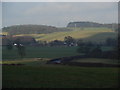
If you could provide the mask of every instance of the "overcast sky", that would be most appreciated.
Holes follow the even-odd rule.
[[[3,27],[6,26],[16,25],[25,24],[30,24],[47,25],[59,27],[66,27],[66,26],[69,22],[78,21],[91,21],[101,23],[117,23],[118,19],[118,3],[116,2],[55,2],[57,3],[53,2],[3,2],[2,5],[2,14],[3,18],[2,23]]]

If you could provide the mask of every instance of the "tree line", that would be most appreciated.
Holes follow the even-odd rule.
[[[84,21],[86,22],[69,22],[67,26],[68,27],[103,27],[110,28],[113,29],[111,28],[117,29],[118,28],[118,24],[116,23],[107,24],[103,24],[95,22],[90,22]]]
[[[21,38],[15,39],[17,40],[11,41],[9,39],[9,41],[6,47],[7,47],[8,50],[12,50],[13,46],[15,45],[18,50],[18,54],[22,57],[26,56],[25,55],[25,51],[26,53],[25,48],[28,46],[34,46],[43,47],[47,46],[52,47],[69,47],[76,46],[78,47],[77,51],[78,53],[82,53],[88,56],[89,57],[104,58],[117,58],[118,54],[117,56],[118,52],[118,45],[119,43],[117,39],[110,38],[106,39],[106,42],[102,43],[96,43],[92,42],[88,41],[90,42],[85,42],[85,41],[81,39],[77,40],[70,36],[66,36],[65,38],[64,36],[64,41],[56,40],[50,42],[44,41],[36,41],[36,44],[28,45],[21,42],[23,41],[19,39]],[[102,48],[103,46],[112,47],[113,49],[114,50],[102,51]]]
[[[13,25],[15,26],[4,27],[2,28],[3,32],[8,32],[9,35],[25,34],[44,34],[56,32],[70,31],[70,29],[62,28],[57,28],[53,26],[39,25]]]

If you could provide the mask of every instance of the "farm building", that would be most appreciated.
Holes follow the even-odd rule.
[[[37,43],[35,39],[33,37],[29,36],[2,36],[2,45],[5,45],[3,46],[10,44],[8,43],[13,43],[19,40],[20,43],[26,45],[36,45]]]

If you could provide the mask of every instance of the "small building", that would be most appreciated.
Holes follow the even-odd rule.
[[[17,41],[18,40],[19,40],[21,44],[26,45],[36,45],[37,43],[35,39],[31,36],[2,36],[2,45],[4,46],[11,42],[12,43]]]

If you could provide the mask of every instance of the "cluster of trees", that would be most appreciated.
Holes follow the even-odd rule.
[[[114,23],[115,24],[102,24],[94,22],[71,22],[69,23],[68,23],[67,27],[105,27],[113,29],[111,28],[117,28],[118,25]]]
[[[106,44],[104,45],[111,46],[114,48],[112,50],[104,51],[102,49],[103,44],[96,44],[96,45],[89,42],[90,43],[84,43],[82,40],[78,42],[80,43],[78,44],[79,48],[78,47],[77,52],[82,53],[85,55],[86,55],[86,57],[101,58],[117,59],[118,59],[118,45],[116,41],[115,43],[117,44],[112,44],[113,42],[112,43],[113,39],[109,39],[109,37],[106,41]]]
[[[77,46],[77,40],[73,38],[70,36],[66,36],[65,38],[64,36],[64,41],[59,40],[55,40],[50,42],[44,41],[38,41],[40,47],[41,46]]]
[[[45,45],[50,46],[65,46],[69,47],[74,46],[78,46],[77,52],[80,53],[84,53],[82,54],[86,55],[86,57],[101,58],[117,59],[118,59],[118,50],[117,45],[118,47],[118,41],[117,39],[109,38],[107,39],[105,43],[95,43],[88,41],[90,42],[85,42],[84,40],[80,39],[81,40],[76,40],[70,36],[68,36],[64,38],[64,41],[55,40],[49,43],[45,42],[44,43]],[[113,49],[114,50],[103,51],[102,48],[104,46],[112,47]]]
[[[36,39],[30,36],[12,36],[14,37],[10,36],[3,36],[2,39],[2,44],[3,46],[10,45],[8,44],[14,42],[18,39],[19,39],[21,44],[28,45],[33,45],[37,44],[36,40],[34,40]]]
[[[3,32],[7,32],[11,35],[24,34],[44,34],[56,32],[71,31],[69,29],[61,28],[57,28],[52,26],[40,25],[13,25],[15,26],[11,26],[2,28]]]
[[[12,50],[14,46],[17,48],[18,54],[22,59],[26,54],[26,48],[22,43],[21,45],[21,40],[19,38],[17,39],[13,42],[12,43],[9,39],[8,45],[7,43],[6,47],[8,50]]]
[[[109,38],[105,40],[107,41],[102,43],[97,43],[89,41],[88,42],[81,39],[79,39],[77,40],[70,36],[68,36],[64,37],[64,41],[56,40],[50,42],[44,41],[36,41],[33,37],[29,36],[23,36],[9,37],[5,36],[7,37],[3,37],[2,44],[4,45],[8,45],[12,42],[15,42],[18,38],[20,42],[20,43],[27,46],[69,46],[67,47],[72,46],[84,46],[86,49],[89,45],[89,47],[99,46],[97,45],[102,46],[109,46],[114,47],[118,45],[118,40],[113,38]],[[10,47],[11,46],[7,47],[10,48]]]
[[[101,46],[109,46],[113,47],[118,45],[118,42],[117,44],[118,40],[117,39],[111,38],[106,39],[106,41],[102,43],[97,43],[89,41],[88,42],[81,39],[77,40],[70,36],[66,36],[65,38],[64,36],[64,41],[56,40],[50,42],[44,41],[38,41],[40,47],[41,46],[93,46],[93,47],[98,45]]]
[[[29,39],[30,39],[37,44],[32,46],[52,46],[50,47],[54,46],[58,46],[56,47],[63,46],[69,47],[74,46],[78,46],[79,48],[78,47],[77,52],[82,53],[90,57],[97,57],[101,58],[99,57],[104,58],[102,57],[107,58],[117,58],[118,54],[117,56],[118,52],[118,48],[117,48],[119,41],[118,43],[117,39],[108,38],[105,43],[95,43],[88,41],[90,42],[85,42],[85,41],[81,39],[77,40],[70,36],[66,36],[65,38],[64,36],[64,41],[56,40],[50,42],[44,41],[39,41],[37,42],[33,40],[34,39],[29,37]],[[25,46],[23,45],[32,45],[30,44],[26,44],[26,43],[24,44],[21,39],[22,38],[18,38],[13,41],[11,41],[9,40],[6,46],[7,46],[7,49],[10,50],[13,48],[13,44],[16,44],[16,48],[18,49],[18,54],[22,57],[26,56],[25,55]],[[102,51],[101,47],[103,46],[109,46],[114,47],[114,49],[110,51]]]

